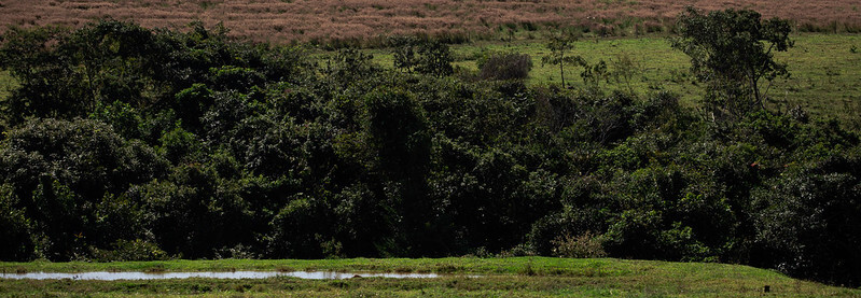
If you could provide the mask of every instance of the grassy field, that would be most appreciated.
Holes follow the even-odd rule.
[[[296,41],[342,41],[368,42],[380,36],[406,34],[489,36],[505,35],[509,30],[520,31],[539,30],[551,27],[569,27],[584,28],[605,34],[615,35],[637,32],[665,31],[674,24],[673,19],[687,6],[708,10],[732,8],[750,8],[760,12],[767,17],[777,16],[794,20],[796,28],[808,31],[825,31],[830,32],[861,31],[861,5],[855,0],[806,1],[800,0],[784,0],[778,5],[769,0],[727,0],[721,1],[699,0],[676,1],[664,0],[544,0],[540,1],[426,0],[375,1],[369,0],[106,0],[0,0],[0,32],[9,25],[26,26],[53,24],[79,27],[92,20],[107,17],[123,20],[132,20],[147,27],[184,28],[189,22],[200,21],[211,26],[221,22],[231,30],[232,35],[259,41],[283,42]]]
[[[798,104],[810,113],[828,117],[861,119],[861,44],[861,34],[818,34],[802,33],[792,36],[797,45],[789,51],[775,54],[776,60],[787,63],[792,77],[774,81],[768,95],[771,99],[768,104],[771,109],[784,111]],[[689,72],[690,60],[680,51],[671,48],[667,37],[652,36],[640,38],[624,38],[606,39],[585,38],[575,43],[575,49],[569,54],[583,56],[592,65],[601,60],[607,62],[609,72],[616,71],[613,63],[626,56],[634,62],[636,73],[627,84],[621,79],[611,77],[601,82],[602,89],[608,93],[614,90],[627,91],[630,87],[635,93],[642,94],[658,90],[666,90],[680,95],[687,106],[694,108],[703,95],[703,88],[695,84]],[[452,46],[459,61],[456,65],[468,70],[476,70],[476,59],[487,53],[514,53],[531,55],[533,68],[529,76],[529,85],[560,84],[560,74],[557,66],[541,64],[541,57],[549,54],[543,38],[537,37],[531,40],[524,39],[507,42],[478,42],[473,44]],[[578,89],[584,85],[579,73],[584,69],[579,66],[566,66],[566,82]],[[383,66],[392,67],[392,56],[385,50],[369,50],[374,56],[376,62]]]
[[[356,278],[348,280],[321,281],[280,278],[257,280],[211,280],[205,279],[109,282],[64,280],[46,281],[20,280],[0,280],[0,297],[126,297],[198,295],[204,297],[758,297],[762,296],[783,297],[861,297],[861,290],[833,287],[789,278],[776,272],[737,265],[605,259],[570,259],[531,257],[514,258],[376,259],[312,260],[241,260],[102,263],[0,263],[0,272],[40,271],[71,272],[103,270],[124,271],[283,270],[317,270],[377,272],[432,272],[450,274],[440,278],[403,280],[375,278]],[[480,274],[482,277],[463,277],[467,274]],[[764,293],[764,286],[770,286],[770,293]]]

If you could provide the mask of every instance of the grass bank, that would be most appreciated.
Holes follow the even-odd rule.
[[[0,263],[0,272],[40,271],[68,272],[102,270],[129,271],[277,270],[317,270],[383,272],[432,272],[453,274],[438,279],[401,280],[369,278],[334,281],[319,281],[279,278],[260,280],[209,280],[205,279],[107,282],[62,280],[50,281],[0,280],[0,295],[20,297],[129,297],[198,295],[204,297],[473,297],[554,297],[565,296],[588,297],[746,297],[772,296],[777,297],[819,297],[823,296],[854,297],[861,296],[860,290],[827,286],[820,284],[792,279],[776,272],[743,266],[701,263],[680,263],[653,261],[606,259],[569,259],[534,257],[514,258],[370,259],[312,260],[244,260],[131,262],[113,263],[57,263],[43,262],[21,263]],[[459,274],[482,274],[481,278],[466,278]],[[764,286],[769,286],[770,292],[764,293]]]

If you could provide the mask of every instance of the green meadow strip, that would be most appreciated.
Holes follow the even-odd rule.
[[[54,263],[41,261],[26,263],[0,263],[0,270],[7,272],[41,271],[70,272],[105,270],[110,271],[210,271],[233,270],[295,270],[389,272],[423,272],[452,273],[436,279],[402,280],[375,278],[355,278],[347,280],[303,280],[292,278],[274,278],[259,280],[213,280],[205,279],[107,282],[62,280],[58,281],[0,280],[0,295],[18,297],[137,297],[194,295],[198,297],[320,297],[607,297],[758,297],[762,296],[785,297],[859,297],[861,290],[833,287],[789,278],[777,272],[744,266],[708,263],[682,263],[654,261],[607,259],[576,259],[533,257],[513,258],[374,259],[298,260],[178,260],[155,262],[88,263],[82,262]],[[464,277],[461,273],[480,274],[480,277]]]

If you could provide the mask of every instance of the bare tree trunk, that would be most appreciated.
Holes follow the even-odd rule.
[[[563,64],[564,66],[564,61],[560,61],[559,66],[560,64],[560,73],[562,85],[563,88],[567,87],[566,86],[564,76],[564,71]]]

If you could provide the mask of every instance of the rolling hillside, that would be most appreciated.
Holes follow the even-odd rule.
[[[5,28],[10,25],[27,26],[57,24],[78,27],[94,19],[109,17],[121,20],[132,20],[146,27],[160,27],[181,28],[193,21],[201,21],[208,26],[222,22],[234,36],[269,42],[302,41],[351,40],[396,34],[462,35],[486,37],[510,30],[533,30],[549,26],[562,27],[577,26],[603,34],[623,34],[662,31],[673,25],[675,16],[688,5],[701,9],[749,8],[759,11],[766,17],[776,16],[795,20],[797,27],[803,31],[861,31],[861,4],[852,0],[803,1],[799,0],[781,1],[780,5],[773,5],[774,1],[761,0],[687,1],[651,0],[509,0],[492,1],[470,0],[412,0],[390,1],[356,0],[115,0],[39,0],[19,1],[1,0],[0,5],[0,27]]]

